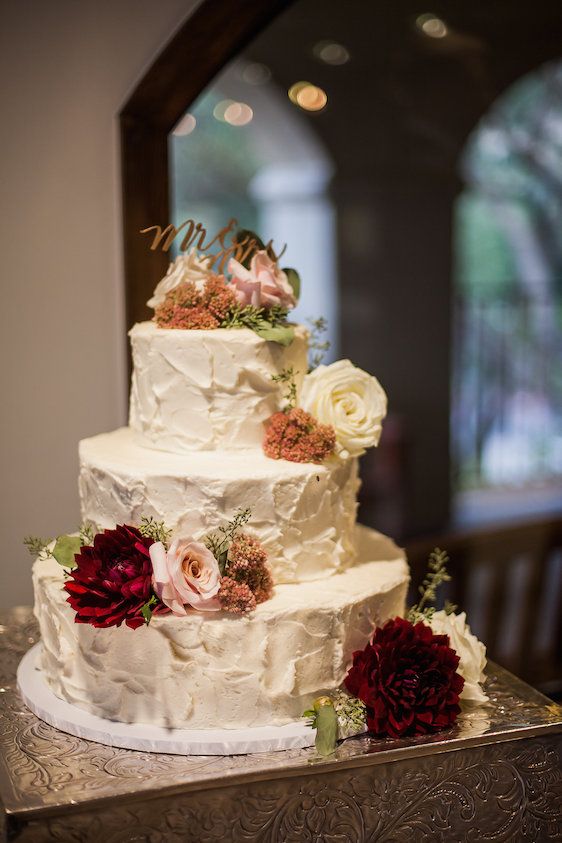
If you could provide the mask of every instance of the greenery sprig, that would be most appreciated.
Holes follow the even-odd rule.
[[[80,527],[79,531],[79,535],[80,541],[82,546],[92,545],[94,540],[95,532],[94,525],[90,522],[83,522]]]
[[[338,720],[338,736],[340,739],[366,731],[366,707],[364,702],[348,693],[346,690],[338,689],[332,695],[332,699]]]
[[[152,517],[142,516],[141,520],[141,524],[138,529],[143,536],[151,539],[155,542],[161,542],[167,547],[170,538],[173,530],[166,528],[164,521],[157,521]]]
[[[29,553],[34,557],[44,560],[48,558],[54,558],[63,568],[72,569],[75,565],[74,555],[79,552],[81,547],[92,544],[95,533],[93,523],[84,521],[79,528],[78,535],[62,534],[55,538],[45,539],[35,536],[28,536],[24,538],[23,542]]]
[[[407,619],[414,623],[420,620],[429,620],[436,611],[436,607],[428,604],[435,603],[437,590],[443,583],[451,580],[446,567],[449,560],[447,552],[436,547],[429,556],[427,574],[418,590],[421,596],[420,600],[409,609]],[[456,607],[447,602],[446,609],[450,614]]]
[[[328,324],[326,318],[320,317],[317,319],[308,319],[307,322],[311,326],[309,344],[310,357],[309,366],[309,371],[313,370],[321,364],[326,354],[330,347],[330,341],[321,339],[323,335],[327,330]]]
[[[43,559],[48,558],[53,556],[52,549],[48,546],[52,543],[52,539],[45,539],[35,536],[30,535],[23,539],[23,544],[27,549],[31,556]]]
[[[221,574],[222,576],[225,572],[229,547],[236,534],[251,518],[251,510],[248,506],[247,508],[241,508],[237,511],[232,520],[221,526],[214,532],[207,535],[204,540],[206,546],[217,560]]]
[[[141,611],[142,615],[145,620],[147,626],[148,626],[152,617],[153,613],[153,607],[157,605],[159,601],[157,597],[153,594],[148,602],[142,606]]]
[[[286,346],[294,340],[294,327],[287,323],[288,310],[276,304],[270,308],[260,308],[250,305],[243,306],[237,305],[229,311],[220,324],[220,328],[249,328],[266,340],[274,341]]]
[[[296,406],[297,400],[297,387],[295,379],[296,374],[292,366],[281,371],[279,374],[271,376],[272,382],[286,385],[286,390],[283,396],[287,404],[285,411],[292,409]]]

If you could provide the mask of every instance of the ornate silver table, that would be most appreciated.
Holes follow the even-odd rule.
[[[85,841],[109,843],[128,841],[269,841],[273,843],[387,841],[562,841],[562,709],[499,667],[489,665],[488,690],[493,704],[462,715],[452,731],[429,738],[390,742],[361,737],[345,741],[331,758],[317,758],[313,749],[234,757],[189,757],[144,753],[110,748],[66,735],[41,722],[24,707],[15,688],[15,672],[21,656],[37,639],[37,627],[28,607],[0,613],[1,786],[3,839],[22,841]]]

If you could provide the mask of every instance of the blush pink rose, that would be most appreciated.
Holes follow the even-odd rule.
[[[287,308],[293,308],[297,303],[291,286],[286,275],[269,256],[264,249],[255,253],[250,264],[250,269],[247,269],[235,259],[231,258],[228,265],[228,271],[231,275],[231,282],[238,300],[244,306],[251,305],[257,307],[268,308],[277,305]]]
[[[184,616],[190,607],[202,611],[219,611],[221,607],[217,595],[220,587],[221,577],[218,564],[214,556],[205,545],[189,537],[174,540],[167,552],[162,542],[156,542],[150,546],[149,551],[153,569],[153,583],[154,591],[163,603],[170,608],[173,614]]]

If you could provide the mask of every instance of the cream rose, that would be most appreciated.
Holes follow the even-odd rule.
[[[169,607],[175,615],[185,615],[189,607],[202,611],[219,611],[220,606],[217,596],[220,586],[221,577],[218,564],[215,558],[205,545],[189,537],[174,540],[167,551],[162,542],[156,542],[150,546],[149,551],[153,567],[153,585],[155,592],[165,605]]]
[[[277,305],[292,309],[297,303],[291,286],[286,275],[269,256],[264,249],[255,253],[251,260],[249,269],[247,269],[235,259],[231,258],[228,265],[228,271],[231,275],[231,283],[238,300],[243,306],[249,305],[268,308]]]
[[[434,632],[438,634],[445,634],[449,636],[450,645],[460,657],[458,671],[466,681],[461,695],[461,699],[472,702],[481,703],[488,701],[488,697],[483,691],[481,685],[485,679],[484,669],[486,665],[486,646],[477,639],[466,622],[466,614],[463,612],[459,614],[448,614],[443,610],[434,613],[432,617],[428,622]]]
[[[387,397],[377,379],[354,365],[348,360],[341,360],[327,366],[321,365],[305,376],[300,396],[300,406],[311,414],[321,423],[330,425],[335,429],[337,453],[343,457],[358,456],[364,453],[367,448],[378,444],[382,429],[382,422],[387,412]]]
[[[211,273],[206,256],[200,257],[194,247],[187,253],[180,254],[170,265],[166,274],[157,285],[151,298],[146,305],[154,309],[165,301],[166,294],[184,282],[193,282],[200,291]]]

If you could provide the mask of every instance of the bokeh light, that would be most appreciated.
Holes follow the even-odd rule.
[[[329,65],[338,66],[347,63],[350,59],[350,54],[346,47],[339,43],[327,40],[317,42],[313,49],[313,53],[316,58]]]
[[[245,103],[241,102],[233,102],[224,110],[224,121],[234,126],[243,126],[249,123],[253,117],[253,111],[251,107]]]
[[[196,126],[197,121],[194,115],[187,113],[177,124],[173,131],[173,135],[177,137],[186,136],[192,133]]]
[[[323,89],[309,82],[303,81],[299,81],[291,86],[288,92],[289,99],[296,105],[307,111],[320,111],[326,106],[327,100],[327,94]]]
[[[448,28],[443,20],[431,13],[426,13],[416,17],[416,25],[426,36],[437,39],[444,38],[448,33]]]
[[[213,110],[213,116],[218,120],[225,123],[225,113],[228,108],[236,102],[230,99],[226,99],[218,102],[215,106]]]
[[[271,70],[264,64],[256,62],[249,62],[244,65],[240,75],[245,83],[256,86],[263,85],[270,81],[271,77]]]

